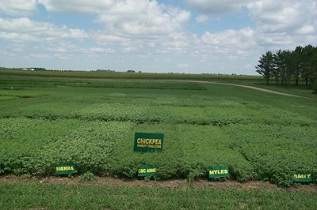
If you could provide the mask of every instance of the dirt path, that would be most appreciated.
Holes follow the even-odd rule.
[[[312,192],[317,193],[317,184],[305,185],[298,185],[292,186],[288,188],[281,188],[275,185],[268,182],[258,181],[251,181],[243,183],[238,182],[229,180],[224,182],[210,182],[206,180],[196,180],[190,183],[183,179],[160,181],[129,180],[107,177],[96,177],[96,180],[92,181],[86,182],[81,181],[79,177],[67,178],[52,177],[40,178],[26,178],[14,176],[5,176],[0,178],[0,184],[6,183],[23,183],[30,182],[42,184],[51,184],[74,185],[104,186],[115,187],[153,187],[164,188],[179,189],[183,188],[190,187],[201,189],[215,188],[216,189],[229,189],[252,190],[276,190],[287,191],[291,192],[295,191]]]
[[[285,93],[277,91],[267,89],[251,86],[243,85],[233,84],[229,83],[234,86],[247,88],[260,91],[274,94],[286,96],[295,97],[302,97],[306,98],[307,97],[291,94]]]
[[[226,83],[218,82],[206,81],[190,80],[191,82],[202,83],[209,84],[213,84],[228,85],[233,86],[246,88],[260,91],[264,92],[269,93],[280,95],[292,97],[302,98],[306,98],[308,97],[302,96],[291,94],[286,93],[272,90],[263,88],[256,87],[247,85],[243,85],[231,83]]]

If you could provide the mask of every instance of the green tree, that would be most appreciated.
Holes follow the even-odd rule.
[[[256,72],[263,76],[266,81],[267,84],[269,84],[270,80],[273,70],[273,53],[270,51],[268,51],[268,52],[260,57],[259,62],[258,60],[259,64],[256,67]]]
[[[294,58],[292,52],[287,50],[288,51],[283,51],[284,63],[285,61],[284,67],[285,65],[284,74],[284,84],[287,85],[291,84],[293,76],[294,76],[296,67],[294,66],[296,66]]]
[[[294,73],[295,85],[298,86],[299,86],[299,81],[302,73],[302,69],[303,63],[302,64],[303,51],[303,47],[299,46],[297,47],[296,47],[295,51],[292,52],[292,55],[294,63]]]
[[[308,87],[310,87],[312,81],[313,67],[313,52],[314,48],[310,45],[309,45],[305,47],[304,46],[302,59],[303,63],[303,69],[302,76],[305,82],[305,86]]]
[[[281,82],[282,85],[282,80],[284,64],[282,53],[282,50],[280,50],[273,54],[273,71],[272,73],[276,83],[277,84],[279,84]]]
[[[276,84],[287,85],[294,84],[294,80],[296,86],[299,86],[300,81],[304,81],[306,88],[312,88],[317,89],[317,47],[313,47],[312,45],[308,45],[304,47],[298,46],[293,51],[289,50],[279,50],[274,53],[269,51],[265,54],[260,57],[259,63],[256,67],[256,71],[263,76],[268,85],[270,81],[272,79],[276,80]]]
[[[314,47],[313,49],[312,60],[311,58],[312,63],[312,67],[311,82],[313,86],[313,88],[316,94],[317,92],[317,47]]]

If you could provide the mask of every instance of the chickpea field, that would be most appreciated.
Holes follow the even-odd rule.
[[[260,180],[270,181],[280,185],[290,185],[292,174],[317,172],[317,96],[300,95],[297,97],[285,96],[229,85],[185,80],[115,79],[105,79],[35,76],[29,75],[23,76],[11,75],[0,75],[0,175],[13,175],[52,176],[55,164],[73,162],[79,164],[79,174],[89,171],[99,176],[107,176],[136,179],[138,166],[142,162],[158,165],[158,179],[186,179],[205,178],[208,166],[213,165],[229,165],[230,179],[239,181]],[[133,151],[133,138],[135,132],[159,132],[165,135],[163,151],[152,153],[137,153]]]

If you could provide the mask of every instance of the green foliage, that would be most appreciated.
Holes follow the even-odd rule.
[[[313,86],[317,80],[317,48],[310,45],[304,47],[298,46],[295,50],[291,51],[285,50],[279,50],[273,54],[271,51],[266,52],[266,54],[262,55],[259,60],[259,64],[256,66],[256,70],[259,74],[263,76],[268,85],[270,80],[275,80],[275,84],[287,85],[294,84],[298,87],[301,83],[307,88],[314,88]]]
[[[271,77],[274,71],[273,55],[271,51],[269,51],[265,53],[267,54],[262,55],[260,59],[259,58],[259,63],[256,67],[256,72],[263,76],[266,81],[267,84],[269,84]]]
[[[101,80],[85,80],[75,81],[68,78],[52,79],[43,78],[30,80],[13,76],[0,80],[0,174],[30,174],[34,176],[46,176],[54,174],[54,166],[62,162],[71,162],[79,164],[78,173],[82,174],[88,171],[99,176],[115,176],[127,178],[137,178],[138,165],[142,162],[152,163],[158,166],[158,179],[183,178],[190,181],[206,176],[207,168],[212,165],[227,165],[232,179],[243,181],[256,179],[267,180],[284,186],[289,184],[290,177],[298,170],[305,172],[315,170],[317,166],[316,140],[317,134],[317,110],[315,98],[299,98],[275,95],[228,85],[197,83],[180,81],[174,82],[169,81]],[[165,137],[162,153],[141,154],[133,152],[133,139],[135,131],[164,133]]]
[[[89,172],[86,172],[80,176],[80,180],[83,182],[87,182],[96,180],[96,179],[95,175],[91,172],[87,171]]]
[[[317,78],[316,81],[314,81],[313,89],[315,94],[317,94]]]

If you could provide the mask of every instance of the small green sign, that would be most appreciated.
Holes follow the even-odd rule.
[[[224,180],[229,177],[229,171],[228,167],[222,166],[210,166],[208,169],[208,178],[211,182],[212,181]]]
[[[306,174],[294,174],[292,178],[293,183],[311,183],[313,182],[313,178],[312,174],[308,174],[310,173]]]
[[[77,173],[76,166],[75,164],[65,164],[57,166],[55,168],[55,175],[60,176],[67,176],[72,175]]]
[[[135,133],[134,144],[134,151],[137,152],[149,152],[162,151],[163,145],[164,134],[160,133],[145,133],[137,132]]]
[[[151,177],[155,178],[157,174],[157,168],[154,166],[150,164],[142,163],[138,169],[138,177],[141,177],[146,178],[144,177],[151,178]]]

